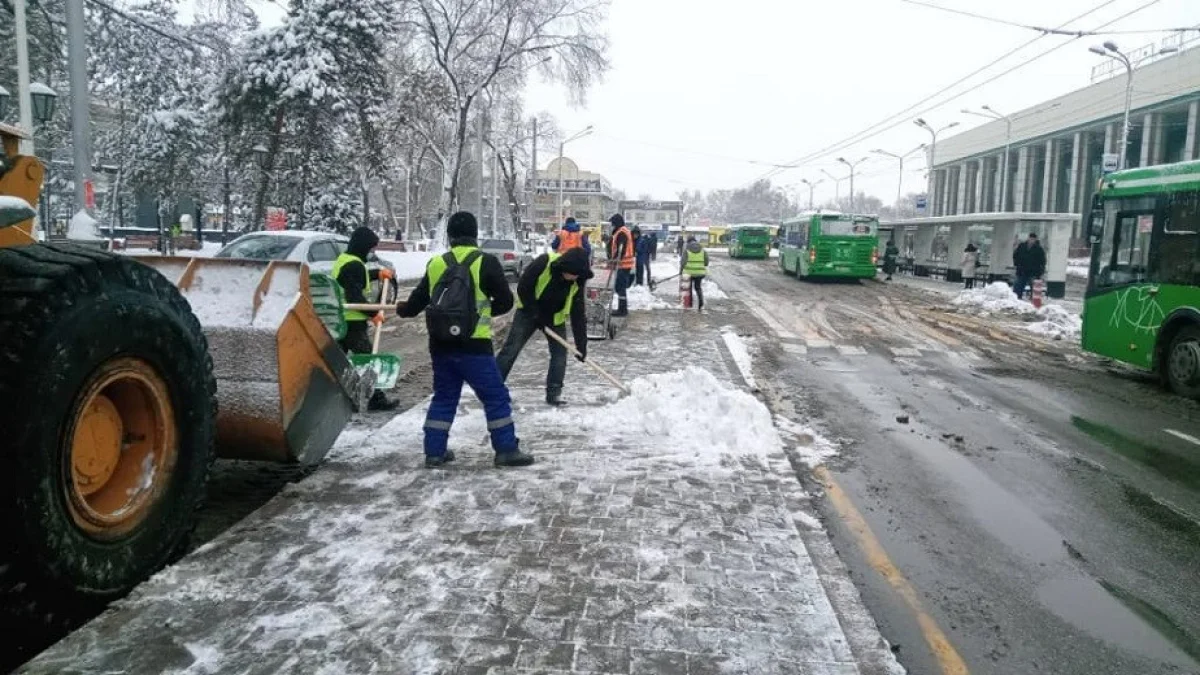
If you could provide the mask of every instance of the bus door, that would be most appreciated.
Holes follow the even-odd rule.
[[[1156,197],[1143,197],[1106,202],[1104,224],[1095,265],[1097,271],[1089,288],[1083,325],[1083,345],[1085,349],[1147,367],[1152,365],[1153,351],[1158,329],[1164,317],[1158,298],[1160,290],[1157,284],[1151,283],[1150,272],[1156,245],[1162,242],[1162,218]]]

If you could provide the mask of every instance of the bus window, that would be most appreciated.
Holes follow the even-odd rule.
[[[786,227],[785,243],[789,246],[800,247],[804,245],[802,241],[801,232],[803,228],[803,225],[797,224],[791,224]]]
[[[1153,272],[1153,279],[1161,283],[1187,285],[1200,285],[1200,193],[1191,192],[1172,195],[1168,200],[1161,241],[1156,246],[1156,259]]]
[[[1097,286],[1106,287],[1140,282],[1145,280],[1149,259],[1151,237],[1153,233],[1155,198],[1140,198],[1129,200],[1114,200],[1105,204],[1104,230],[1101,241],[1100,268],[1097,278]]]

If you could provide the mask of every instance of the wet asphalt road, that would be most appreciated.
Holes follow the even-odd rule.
[[[774,335],[756,372],[772,373],[774,395],[814,417],[827,435],[845,443],[842,455],[828,464],[835,479],[864,516],[892,562],[916,589],[919,601],[973,673],[1151,674],[1200,672],[1200,418],[1196,404],[1164,393],[1152,380],[1083,356],[1071,345],[1013,336],[986,322],[938,313],[938,299],[907,287],[879,283],[815,284],[784,276],[773,262],[720,261],[712,275],[732,296],[745,302]],[[824,502],[826,525],[882,629],[911,673],[946,673],[911,609],[882,575],[829,501]]]

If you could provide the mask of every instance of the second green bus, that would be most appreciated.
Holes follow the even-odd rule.
[[[770,227],[763,225],[735,225],[730,228],[728,240],[728,251],[731,258],[764,259],[768,257],[771,246],[772,237]]]
[[[802,278],[813,277],[858,279],[875,277],[878,257],[878,218],[874,216],[846,214],[835,212],[802,213],[798,218],[783,223],[780,230],[780,268],[785,272]]]

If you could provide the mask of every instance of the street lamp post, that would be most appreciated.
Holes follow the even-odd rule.
[[[835,183],[835,203],[840,202],[840,183],[848,177],[843,177],[839,178],[835,176],[827,170],[822,169],[821,171],[831,180]],[[838,207],[840,209],[840,203]]]
[[[563,194],[564,190],[562,172],[562,164],[565,146],[568,143],[591,134],[594,126],[590,125],[584,129],[561,142],[559,146],[558,161],[558,213],[557,224],[562,225],[565,215],[563,211],[564,205],[563,201],[564,197]]]
[[[956,121],[938,129],[937,130],[922,118],[917,118],[914,122],[916,125],[926,130],[931,134],[930,153],[928,165],[929,171],[927,190],[927,200],[932,202],[934,198],[936,176],[935,161],[937,136],[941,133],[960,124]]]
[[[1006,128],[1006,138],[1002,165],[1000,205],[998,211],[1003,212],[1007,211],[1008,201],[1008,183],[1010,172],[1009,166],[1011,149],[1012,129],[1013,117],[1002,114],[985,104],[980,112],[964,109],[962,113],[1005,122]]]
[[[1111,58],[1118,61],[1124,65],[1127,76],[1122,130],[1120,142],[1119,169],[1125,169],[1127,165],[1128,137],[1130,130],[1130,120],[1133,88],[1134,68],[1132,61],[1113,41],[1107,41],[1101,46],[1095,46],[1088,48],[1092,53]],[[1156,55],[1171,53],[1178,51],[1177,47],[1167,47],[1158,51]]]
[[[872,152],[898,160],[899,166],[899,174],[896,205],[898,215],[902,196],[904,163],[905,159],[927,148],[926,144],[922,144],[904,154],[898,154],[880,149],[874,149]]]
[[[814,192],[816,186],[824,182],[824,178],[814,182],[807,179],[802,179],[801,182],[807,186],[809,190],[809,194],[808,207],[811,212],[814,206]]]
[[[838,157],[837,161],[849,167],[850,172],[849,176],[850,194],[850,211],[852,215],[855,211],[855,203],[854,180],[855,172],[857,167],[869,159],[869,157],[864,157],[854,162],[851,162],[842,157]]]

